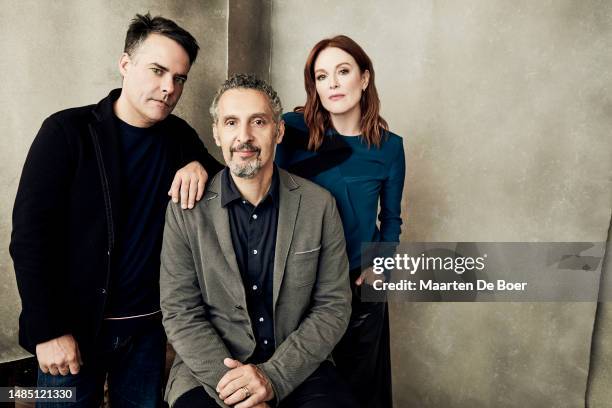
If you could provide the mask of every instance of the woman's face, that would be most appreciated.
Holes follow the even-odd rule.
[[[339,48],[333,47],[329,47],[321,51],[315,61],[314,68],[314,74],[317,93],[323,106],[332,116],[349,114],[355,111],[359,112],[360,118],[360,101],[362,92],[366,89],[369,78],[369,73],[366,69],[362,74],[355,60],[350,54]]]

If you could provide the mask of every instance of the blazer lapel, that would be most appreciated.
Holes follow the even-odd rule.
[[[228,211],[221,206],[221,188],[220,184],[222,171],[210,181],[210,186],[206,194],[203,199],[207,201],[213,201],[207,208],[212,212],[211,216],[221,250],[229,268],[228,275],[222,282],[228,291],[234,294],[235,298],[243,300],[246,298],[241,275],[238,266],[235,253],[233,246],[230,229]]]
[[[282,169],[278,169],[280,178],[279,188],[279,200],[280,202],[275,250],[273,288],[273,308],[276,309],[276,304],[280,290],[284,274],[286,263],[294,232],[301,198],[301,194],[298,190],[299,186],[295,181],[291,175]]]

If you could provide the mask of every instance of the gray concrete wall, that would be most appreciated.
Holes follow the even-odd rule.
[[[270,13],[272,0],[231,0],[229,4],[228,45],[228,75],[236,73],[253,73],[265,80],[269,80],[270,56]]]
[[[421,0],[374,2],[341,0],[263,1],[263,11],[244,1],[103,1],[99,0],[54,2],[1,0],[0,46],[3,51],[0,68],[5,75],[0,103],[0,311],[0,362],[26,356],[16,345],[16,319],[20,308],[8,251],[10,215],[23,160],[42,119],[58,109],[96,102],[121,81],[116,66],[128,21],[137,12],[149,11],[175,19],[193,33],[203,47],[177,111],[209,142],[207,106],[214,90],[230,70],[253,70],[271,78],[287,109],[303,102],[302,69],[309,50],[320,38],[343,32],[358,40],[374,60],[384,115],[395,132],[403,136],[407,157],[403,241],[604,241],[607,234],[612,198],[611,129],[612,3],[594,0],[545,2],[486,0],[447,2]],[[397,407],[583,407],[588,375],[591,370],[589,397],[593,407],[607,406],[610,374],[610,311],[601,307],[595,324],[596,305],[587,303],[473,304],[391,304],[395,399]],[[256,36],[244,36],[239,27],[256,30]],[[591,352],[592,331],[596,348]]]
[[[11,225],[10,216],[22,166],[29,147],[44,118],[60,109],[94,103],[106,96],[109,90],[121,86],[117,63],[122,52],[126,29],[132,17],[137,13],[159,14],[175,20],[195,36],[201,47],[201,52],[190,73],[188,83],[175,112],[196,128],[209,147],[214,145],[209,136],[210,123],[208,107],[214,91],[227,75],[227,30],[228,0],[186,0],[164,1],[140,0],[127,2],[116,0],[11,1],[3,0],[0,4],[0,47],[3,53],[0,63],[0,70],[4,77],[0,101],[0,211],[0,314],[2,321],[0,328],[0,362],[27,356],[17,345],[17,319],[20,308],[11,260],[8,253]]]
[[[271,79],[288,110],[304,101],[302,70],[308,51],[320,38],[344,32],[362,45],[374,61],[383,114],[394,132],[404,136],[407,170],[403,207],[403,241],[606,241],[612,201],[612,139],[609,132],[612,127],[612,3],[592,0],[547,2],[488,0],[440,1],[423,0],[370,2],[343,0],[273,1],[271,27]],[[520,304],[394,303],[392,307],[392,343],[395,399],[397,407],[584,407],[596,305],[591,303],[524,303]],[[611,369],[600,365],[597,376]],[[611,395],[600,394],[599,401],[612,399]],[[599,336],[598,343],[610,345]]]

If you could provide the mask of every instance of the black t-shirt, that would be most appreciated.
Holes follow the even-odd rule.
[[[167,137],[173,136],[160,133],[158,127],[142,128],[134,127],[118,119],[120,135],[121,188],[120,199],[120,218],[115,262],[110,279],[108,303],[105,312],[105,317],[124,317],[151,313],[159,310],[159,280],[160,256],[166,210],[169,198],[167,194],[171,184],[173,176],[167,153]]]

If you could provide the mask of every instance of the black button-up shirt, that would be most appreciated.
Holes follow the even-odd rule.
[[[251,320],[256,342],[256,349],[247,362],[256,364],[267,361],[275,351],[273,312],[273,277],[278,214],[279,192],[279,180],[278,171],[275,166],[269,191],[256,207],[242,197],[231,176],[228,167],[224,170],[222,175],[221,192],[222,206],[228,209],[230,229],[233,246],[245,290],[248,312]]]

